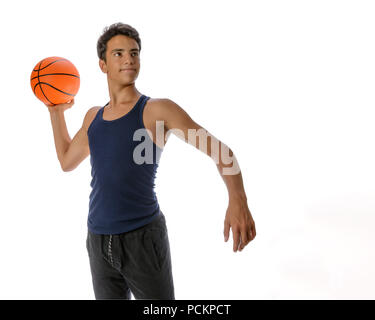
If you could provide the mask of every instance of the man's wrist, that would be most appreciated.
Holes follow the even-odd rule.
[[[53,107],[51,107],[50,109],[49,107],[49,112],[51,116],[59,116],[64,114],[64,111],[60,110],[53,110]]]
[[[246,192],[232,192],[234,193],[229,193],[229,202],[239,202],[237,201],[243,202],[247,202],[247,197],[245,193]]]

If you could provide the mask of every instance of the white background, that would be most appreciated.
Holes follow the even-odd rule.
[[[0,3],[1,61],[1,105],[0,298],[5,299],[94,299],[85,240],[91,177],[89,156],[74,171],[63,173],[57,159],[48,109],[33,95],[29,81],[32,69],[41,59],[51,56],[62,56],[74,63],[80,73],[81,85],[73,107],[64,113],[71,138],[82,125],[83,116],[90,107],[107,104],[109,97],[106,76],[99,70],[96,43],[104,27],[115,22],[129,23],[139,31],[142,42],[141,69],[136,85],[139,91],[153,98],[169,98],[186,110],[193,119],[233,149],[241,167],[249,206],[256,224],[257,236],[242,252],[232,252],[233,239],[225,243],[223,237],[223,223],[228,201],[226,187],[211,159],[174,136],[169,141],[162,155],[156,181],[156,190],[160,205],[166,217],[171,248],[176,299],[374,299],[375,269],[374,233],[375,191],[374,113],[375,87],[375,4],[371,1],[111,1],[40,1],[4,2]]]

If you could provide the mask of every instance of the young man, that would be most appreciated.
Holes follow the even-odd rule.
[[[89,154],[92,167],[92,176],[89,206],[87,245],[94,291],[96,299],[131,299],[131,292],[136,299],[175,299],[169,242],[165,217],[159,206],[154,190],[154,179],[161,153],[167,141],[169,134],[173,133],[186,142],[191,144],[214,160],[228,190],[229,202],[224,222],[224,238],[228,240],[230,227],[232,228],[234,252],[243,249],[256,235],[255,225],[248,206],[240,170],[232,150],[191,119],[189,115],[179,106],[169,99],[154,99],[141,94],[134,85],[140,70],[140,58],[141,42],[138,32],[128,24],[116,23],[104,29],[103,33],[98,40],[97,47],[100,68],[107,76],[110,100],[104,107],[93,107],[87,111],[82,126],[72,140],[69,136],[64,117],[64,111],[74,105],[74,99],[69,103],[49,107],[57,155],[63,171],[73,171]]]

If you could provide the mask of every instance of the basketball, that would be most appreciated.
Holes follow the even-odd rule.
[[[79,90],[80,82],[80,78],[79,73],[75,66],[68,59],[53,56],[44,59],[37,63],[32,72],[30,78],[30,82],[33,92],[38,99],[42,101],[45,105],[52,106],[59,104],[66,103],[73,99]]]

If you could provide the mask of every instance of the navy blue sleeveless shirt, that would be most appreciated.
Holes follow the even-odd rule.
[[[153,141],[143,123],[143,110],[149,97],[142,95],[137,102],[129,112],[118,119],[110,120],[103,120],[103,114],[104,106],[99,109],[87,132],[89,143],[92,181],[90,185],[92,189],[89,198],[89,211],[87,225],[90,231],[97,234],[117,234],[129,231],[145,225],[157,217],[161,213],[154,189],[154,182],[162,150]]]

